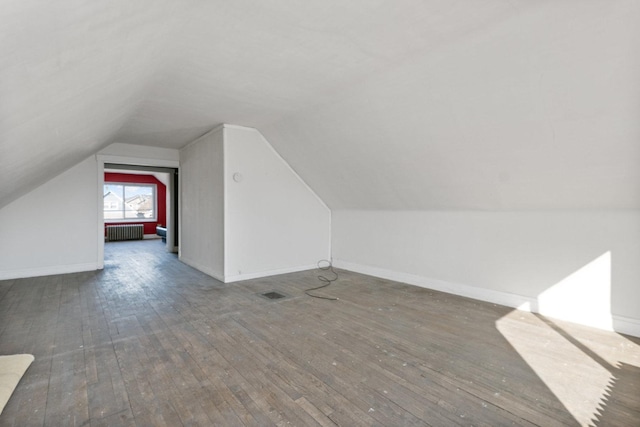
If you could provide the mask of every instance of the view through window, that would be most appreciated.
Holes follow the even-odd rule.
[[[151,220],[156,220],[156,186],[152,184],[105,183],[104,188],[104,221]]]

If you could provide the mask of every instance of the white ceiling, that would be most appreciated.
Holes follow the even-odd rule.
[[[179,148],[222,122],[257,127],[331,208],[392,209],[640,209],[640,2],[635,0],[477,1],[366,0],[307,2],[280,0],[257,1],[81,0],[4,0],[0,9],[0,207],[113,142]]]

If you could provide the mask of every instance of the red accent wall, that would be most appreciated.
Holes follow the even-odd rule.
[[[107,225],[120,224],[144,224],[144,234],[156,234],[156,226],[161,225],[166,226],[166,186],[152,175],[146,175],[119,173],[105,173],[104,179],[105,183],[132,183],[157,184],[157,222],[105,222],[105,228]]]

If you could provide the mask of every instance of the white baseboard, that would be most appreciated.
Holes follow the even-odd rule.
[[[5,280],[55,275],[100,270],[99,266],[97,262],[93,262],[89,263],[75,264],[70,265],[52,266],[16,270],[0,271],[0,280]]]
[[[493,290],[434,279],[428,278],[421,276],[374,267],[338,260],[334,260],[333,265],[338,268],[404,283],[461,296],[521,309],[529,311],[529,307],[533,307],[533,299],[518,295]]]
[[[206,266],[204,266],[194,261],[179,255],[179,260],[184,263],[210,276],[214,278],[219,281],[224,282],[224,276]]]
[[[222,275],[206,266],[204,266],[180,255],[179,257],[180,261],[224,283],[230,283],[259,278],[308,270],[317,268],[316,264],[271,270],[259,272],[238,274],[239,275]]]
[[[614,331],[624,334],[631,335],[636,337],[640,337],[640,320],[616,315],[612,316],[613,323],[613,327]]]
[[[334,259],[333,263],[335,267],[359,273],[404,283],[430,289],[501,305],[529,312],[539,312],[536,298],[529,297],[478,287],[454,283],[401,272]],[[586,325],[606,330],[612,330],[621,333],[640,337],[640,320],[616,315],[611,315],[611,322],[606,322],[601,325]]]
[[[144,234],[143,237],[144,240],[155,239],[161,239],[161,236],[160,236],[156,234]]]
[[[313,264],[309,265],[285,268],[252,273],[247,273],[235,275],[229,275],[225,276],[225,283],[230,283],[240,281],[253,279],[266,277],[270,276],[290,273],[302,271],[311,270],[317,268],[317,264]]]

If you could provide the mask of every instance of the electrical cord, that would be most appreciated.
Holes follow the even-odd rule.
[[[309,292],[313,291],[328,287],[332,283],[338,280],[338,275],[333,268],[331,261],[327,260],[320,260],[317,264],[317,268],[322,271],[328,271],[332,273],[335,277],[329,278],[322,274],[317,276],[318,280],[323,283],[323,285],[305,290],[305,294],[311,297],[321,299],[322,299],[335,301],[339,299],[335,297],[328,297],[310,294],[312,293]]]

